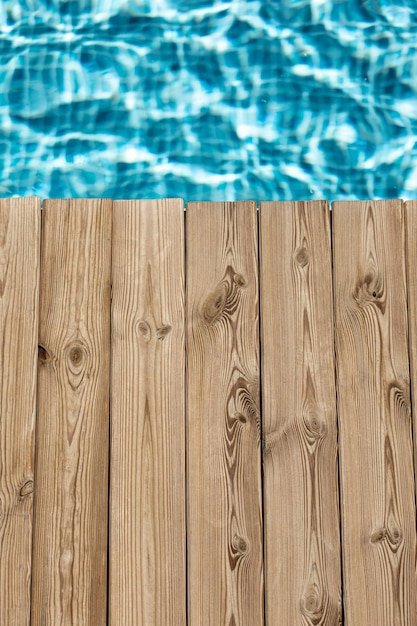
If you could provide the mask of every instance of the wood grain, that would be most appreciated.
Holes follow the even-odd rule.
[[[410,201],[405,203],[406,245],[406,262],[408,309],[409,346],[411,384],[412,412],[412,422],[414,437],[414,469],[416,472],[417,464],[417,356],[417,201]],[[416,499],[417,501],[417,483],[415,479]]]
[[[255,202],[235,203],[188,203],[186,217],[186,236],[188,416],[188,555],[189,625],[259,626],[263,624],[262,542],[260,446],[257,246],[257,219]]]
[[[30,618],[30,590],[34,456],[34,436],[36,405],[36,372],[38,317],[40,231],[40,202],[37,198],[0,199],[0,624],[28,625]]]
[[[338,403],[341,473],[342,546],[345,626],[387,626],[416,624],[416,541],[407,337],[407,311],[404,250],[404,216],[401,200],[385,201],[339,202],[333,203],[333,234],[337,370],[338,374]]]
[[[182,199],[156,201],[115,201],[114,206],[112,280],[112,362],[110,512],[110,625],[175,626],[186,623],[185,512],[185,387],[184,301],[184,212]]]
[[[34,526],[32,607],[32,626],[75,624],[101,626],[106,624],[109,390],[110,336],[111,204],[110,200],[81,200],[50,200],[44,202],[42,214],[41,289],[40,308],[38,388],[38,411],[36,437],[36,482]]]
[[[336,399],[334,369],[330,221],[329,208],[327,202],[264,202],[260,204],[260,249],[261,319],[264,495],[266,623],[270,626],[279,624],[336,625],[341,623],[340,550],[338,504]]]

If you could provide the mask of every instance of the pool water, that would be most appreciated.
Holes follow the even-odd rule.
[[[262,1],[236,0],[210,2],[199,0],[13,0],[0,2],[0,196],[153,198],[171,196],[192,200],[276,200],[417,197],[417,2],[413,0],[266,0]]]

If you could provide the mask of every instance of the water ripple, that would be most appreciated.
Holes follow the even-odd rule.
[[[416,198],[417,187],[417,2],[377,0],[361,2],[336,2],[328,0],[227,0],[208,4],[206,0],[54,0],[15,0],[0,2],[0,139],[1,195],[148,197],[179,196],[187,200],[339,198],[390,197]]]

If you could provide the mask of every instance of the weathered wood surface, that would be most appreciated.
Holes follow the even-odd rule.
[[[337,202],[333,204],[333,233],[337,371],[338,375],[338,404],[341,468],[342,553],[344,594],[344,613],[346,626],[387,626],[416,624],[416,539],[407,339],[407,311],[404,244],[404,217],[401,200],[371,202]]]
[[[112,311],[111,454],[110,527],[110,625],[176,626],[186,623],[185,480],[185,409],[184,290],[184,213],[182,200],[140,201],[115,201],[113,212]]]
[[[262,529],[261,508],[258,323],[257,236],[257,219],[255,203],[191,203],[187,205],[186,248],[187,313],[188,483],[188,542],[189,624],[193,626],[220,624],[239,626],[263,625]]]
[[[412,418],[414,449],[414,471],[417,466],[417,201],[410,201],[405,203],[406,245],[407,292],[408,300],[409,349],[411,382],[412,414]],[[417,484],[415,480],[415,488],[417,488]],[[417,498],[417,489],[416,491],[416,500]]]
[[[102,626],[106,625],[107,573],[108,440],[109,416],[110,312],[111,226],[111,200],[53,200],[43,203],[42,229],[37,428],[36,443],[33,562],[32,626],[75,624]]]
[[[266,624],[338,625],[341,621],[339,520],[338,516],[337,435],[333,347],[333,317],[330,234],[330,216],[327,202],[260,203],[260,257],[262,374],[264,507],[266,587]]]
[[[28,625],[30,618],[30,593],[34,456],[34,437],[36,402],[36,373],[38,317],[40,207],[39,199],[34,198],[0,200],[0,624],[18,626]]]
[[[417,201],[333,202],[332,220],[325,202],[262,203],[260,207],[260,251],[255,203],[189,203],[185,214],[182,201],[45,200],[41,219],[38,198],[0,200],[0,624],[111,626],[277,626],[281,624],[367,626],[416,625],[417,617],[415,474],[412,459],[417,464],[416,410],[411,416],[410,399],[417,398]]]

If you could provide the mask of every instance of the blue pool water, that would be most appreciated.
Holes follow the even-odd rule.
[[[178,196],[188,200],[255,199],[259,201],[314,198],[341,199],[390,197],[417,198],[417,2],[413,0],[235,0],[211,2],[200,0],[0,0],[0,196],[33,195],[44,197],[92,197],[133,198]]]

